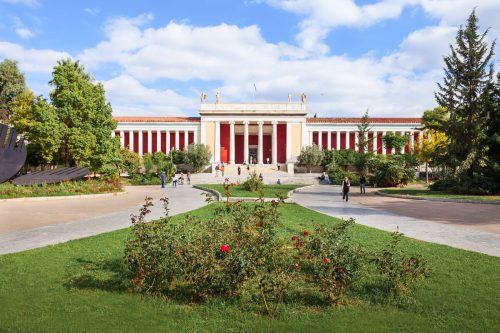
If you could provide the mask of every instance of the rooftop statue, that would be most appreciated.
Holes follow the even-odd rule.
[[[200,102],[203,103],[204,103],[207,97],[207,94],[206,93],[202,92],[200,96]]]
[[[216,103],[219,103],[220,101],[220,94],[218,91],[216,94]]]
[[[301,99],[302,103],[306,103],[307,97],[305,93],[302,93],[301,95]]]

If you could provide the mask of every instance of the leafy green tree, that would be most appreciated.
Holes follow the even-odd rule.
[[[438,104],[449,112],[449,119],[443,123],[439,130],[444,132],[449,141],[446,157],[445,164],[452,172],[453,176],[458,183],[466,182],[481,176],[487,163],[488,145],[488,132],[491,110],[491,106],[488,102],[492,93],[494,73],[493,60],[495,41],[489,47],[486,39],[488,30],[481,34],[479,32],[478,19],[472,10],[465,27],[460,27],[457,33],[455,45],[450,45],[451,54],[445,57],[444,79],[442,84],[438,83],[438,91],[435,95]]]
[[[121,158],[123,171],[127,172],[130,177],[134,177],[136,175],[140,173],[140,166],[141,168],[140,158],[138,154],[132,151],[127,148],[120,148],[119,152]]]
[[[307,172],[311,172],[311,167],[314,166],[318,166],[321,164],[321,160],[323,155],[322,152],[317,145],[313,144],[312,146],[303,147],[299,156],[298,157],[298,164],[302,166],[306,166],[307,170]]]
[[[185,152],[185,163],[189,165],[193,168],[193,172],[198,172],[202,171],[205,166],[209,164],[212,156],[209,147],[203,144],[190,144],[187,148]]]
[[[321,166],[325,167],[331,164],[334,160],[334,150],[328,150],[326,149],[322,151],[323,153],[322,159],[321,162]]]
[[[105,93],[102,83],[94,84],[91,76],[80,63],[69,59],[59,61],[54,68],[52,80],[48,83],[55,88],[50,93],[51,101],[57,112],[58,119],[62,126],[61,154],[66,166],[80,164],[89,167],[92,171],[96,171],[113,158],[115,140],[111,137],[111,133],[116,127],[116,122],[112,119],[112,107],[105,99]]]
[[[172,149],[167,156],[167,159],[171,161],[174,164],[183,164],[185,161],[185,152],[181,150],[176,149]]]
[[[373,139],[368,138],[368,133],[371,129],[370,124],[368,112],[368,110],[367,109],[365,113],[363,116],[360,122],[358,126],[357,124],[358,131],[357,136],[358,134],[358,148],[360,154],[364,154],[367,151],[370,144],[373,140]]]
[[[399,134],[400,133],[387,132],[383,139],[385,146],[388,149],[395,149],[396,154],[399,154],[404,147],[405,147],[408,142],[408,136]]]
[[[349,149],[344,149],[346,150],[339,150],[334,152],[334,163],[341,167],[346,171],[348,170],[349,166],[355,166],[359,158],[359,154],[358,153],[354,151]]]
[[[17,62],[9,59],[4,59],[0,64],[0,122],[9,122],[12,110],[12,104],[18,96],[25,91],[26,87],[24,75],[18,70]]]

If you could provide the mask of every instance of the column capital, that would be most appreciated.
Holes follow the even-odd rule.
[[[258,121],[257,124],[259,125],[263,125],[264,123],[264,121]]]
[[[278,123],[278,121],[272,121],[272,125],[277,125]]]
[[[250,121],[246,120],[244,121],[243,122],[244,125],[249,125],[250,123]]]
[[[231,125],[235,125],[236,121],[229,121],[230,126]]]

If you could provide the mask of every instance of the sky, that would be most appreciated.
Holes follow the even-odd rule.
[[[38,95],[48,96],[51,88],[48,84],[52,71],[58,60],[69,58],[80,61],[96,80],[103,84],[115,115],[156,116],[197,116],[202,91],[208,94],[207,102],[214,102],[216,92],[220,92],[222,102],[286,102],[288,93],[292,94],[292,101],[299,101],[301,92],[306,94],[308,114],[329,117],[360,117],[367,109],[372,117],[418,117],[425,110],[436,106],[434,93],[443,76],[443,57],[448,55],[458,29],[475,7],[481,31],[490,28],[487,38],[490,43],[500,36],[500,0],[191,0],[70,0],[0,0],[0,61],[9,58],[17,61],[29,87]],[[494,65],[500,69],[498,59]]]

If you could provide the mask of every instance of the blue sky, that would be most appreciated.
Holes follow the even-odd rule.
[[[448,54],[448,44],[453,42],[457,27],[464,22],[471,10],[475,7],[482,27],[491,27],[490,40],[499,36],[500,2],[492,0],[377,0],[365,1],[343,0],[197,0],[172,1],[136,0],[108,1],[0,0],[0,61],[6,58],[17,60],[31,89],[38,94],[48,95],[51,70],[58,59],[70,57],[81,61],[97,80],[103,83],[116,115],[196,115],[201,91],[207,92],[211,101],[220,90],[222,102],[265,101],[285,101],[289,91],[297,101],[301,92],[308,94],[308,111],[323,116],[359,116],[368,108],[373,116],[419,116],[424,110],[435,106],[433,92],[442,75],[442,56]]]

